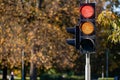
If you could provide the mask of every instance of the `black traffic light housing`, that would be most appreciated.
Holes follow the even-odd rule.
[[[82,53],[95,52],[96,44],[96,32],[95,17],[95,3],[81,3],[80,6],[80,17],[79,21],[80,35],[80,52]]]
[[[76,49],[79,49],[80,47],[79,40],[80,42],[79,38],[80,40],[79,31],[79,26],[74,26],[76,27],[66,28],[66,29],[68,33],[74,34],[74,39],[68,39],[66,40],[69,45],[75,46]]]

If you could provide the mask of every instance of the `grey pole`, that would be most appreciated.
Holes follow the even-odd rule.
[[[90,53],[88,52],[86,52],[86,59],[85,72],[85,80],[91,80],[91,73],[90,60]],[[90,0],[86,0],[86,3],[90,3]]]
[[[102,66],[102,80],[104,77],[104,66]]]
[[[90,53],[86,53],[86,59],[85,72],[85,80],[91,80],[91,73],[90,60]]]
[[[90,60],[90,53],[88,52],[86,52],[86,59],[85,72],[85,80],[91,80],[91,73]],[[86,3],[90,3],[90,0],[86,0]]]

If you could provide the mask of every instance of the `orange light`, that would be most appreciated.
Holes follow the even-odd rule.
[[[86,6],[82,6],[80,10],[81,14],[84,18],[89,18],[93,16],[94,15],[94,11],[93,7],[89,5],[84,5]]]
[[[94,27],[93,23],[89,22],[86,22],[81,25],[81,29],[84,34],[88,35],[92,33],[93,33],[94,29]]]

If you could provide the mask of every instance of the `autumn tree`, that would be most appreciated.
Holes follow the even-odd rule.
[[[23,59],[27,61],[27,62],[31,62],[35,63],[36,67],[47,69],[51,68],[52,67],[61,69],[64,68],[68,68],[68,64],[70,68],[74,66],[74,59],[76,59],[76,54],[74,54],[74,49],[70,47],[65,47],[67,46],[65,42],[66,36],[65,28],[66,24],[69,26],[74,23],[75,23],[75,20],[73,16],[72,18],[66,15],[68,15],[69,13],[66,11],[71,9],[69,5],[68,8],[66,8],[68,3],[63,1],[57,1],[49,3],[49,4],[50,5],[46,6],[47,3],[45,2],[43,6],[45,6],[42,10],[42,11],[35,7],[36,6],[36,2],[32,1],[17,0],[11,0],[9,1],[5,0],[1,0],[1,4],[0,2],[1,8],[0,7],[1,13],[0,12],[1,17],[0,22],[1,20],[0,29],[1,36],[0,39],[1,45],[0,49],[2,64],[4,60],[4,64],[2,65],[6,65],[10,67],[8,68],[12,68],[17,67],[21,65],[21,59]],[[21,52],[24,48],[25,54],[25,58],[21,58]],[[74,20],[69,23],[71,24],[67,24],[66,20],[67,21],[70,21],[70,19]],[[66,3],[64,7],[62,4],[62,3]],[[70,13],[71,15],[75,14],[72,12]],[[54,5],[55,5],[56,3],[56,7],[51,6]],[[63,18],[64,15],[67,18]],[[61,22],[64,21],[64,23]]]
[[[31,63],[31,76],[33,77],[34,72],[37,68],[41,69],[48,70],[51,68],[55,68],[59,71],[67,69],[73,69],[78,73],[84,69],[84,61],[83,55],[80,55],[77,51],[76,53],[74,47],[66,45],[66,38],[71,37],[71,35],[67,34],[65,28],[68,27],[72,27],[78,23],[79,13],[79,2],[76,0],[75,1],[71,0],[66,0],[68,1],[62,0],[55,0],[51,1],[47,0],[9,0],[11,1],[5,0],[1,0],[0,3],[0,17],[1,15],[0,22],[0,59],[3,67],[7,67],[12,69],[12,68],[21,66],[21,61],[22,59],[26,61],[26,65],[28,65],[28,63]],[[100,53],[95,55],[99,56],[104,50],[107,42],[105,42],[106,39],[110,39],[108,41],[112,39],[113,42],[118,42],[120,41],[119,36],[119,31],[117,26],[119,25],[119,17],[113,14],[108,15],[109,14],[106,10],[105,13],[107,16],[104,16],[104,11],[101,13],[101,10],[103,10],[103,6],[106,0],[100,1],[101,0],[96,0],[97,7],[96,8],[96,13],[98,17],[98,23],[97,28],[98,27],[101,34],[96,34],[100,37],[98,39],[101,44],[105,47],[98,46],[98,51],[96,51]],[[110,31],[110,37],[108,34],[104,34],[104,32],[107,32],[107,29],[111,29],[112,28],[106,26],[113,26],[113,32]],[[23,49],[25,53],[25,57],[24,58],[20,55]],[[103,36],[104,40],[100,41]],[[91,0],[91,3],[95,1]],[[37,78],[35,77],[34,76],[34,80]],[[99,70],[97,68],[95,71]],[[81,0],[82,2],[85,0]],[[99,15],[100,12],[101,14]]]

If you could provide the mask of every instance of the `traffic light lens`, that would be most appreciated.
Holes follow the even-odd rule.
[[[81,29],[84,34],[88,35],[92,33],[93,33],[94,29],[94,27],[93,23],[89,22],[86,22],[81,25]]]
[[[80,10],[81,14],[84,18],[89,18],[93,16],[94,14],[94,8],[92,6],[88,5],[83,5],[85,6],[82,6]]]
[[[94,51],[95,47],[94,42],[90,39],[83,39],[81,42],[81,48],[85,51],[89,51],[90,52]]]

